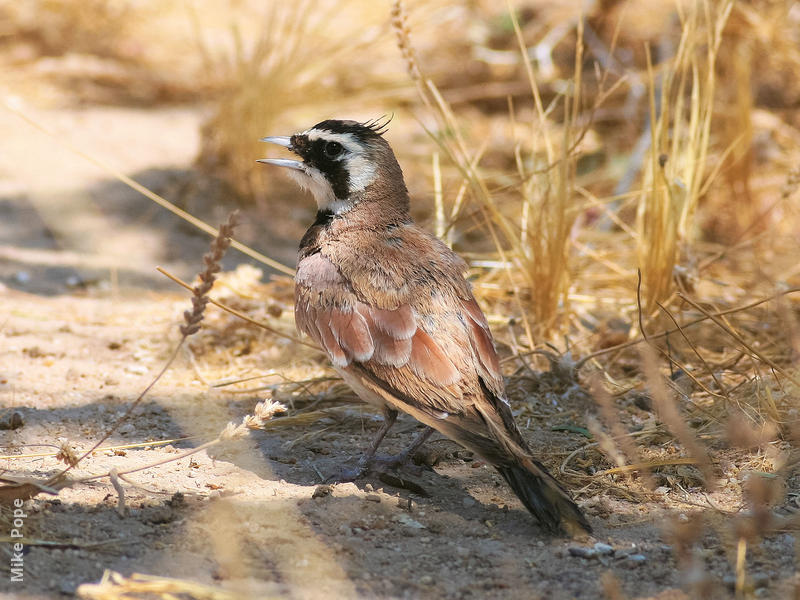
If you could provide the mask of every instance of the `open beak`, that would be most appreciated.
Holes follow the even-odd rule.
[[[304,171],[303,163],[302,161],[287,159],[274,159],[267,158],[263,159],[257,159],[257,162],[285,167],[297,170]],[[291,138],[286,136],[273,136],[263,138],[259,141],[275,144],[291,150]]]

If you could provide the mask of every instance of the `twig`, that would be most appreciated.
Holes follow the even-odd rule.
[[[219,308],[243,320],[255,325],[280,337],[290,340],[294,342],[322,352],[320,348],[315,345],[273,328],[215,300],[209,297],[208,301]],[[188,290],[192,290],[192,286],[161,267],[156,267],[157,271]]]
[[[704,316],[688,322],[683,325],[683,329],[690,327],[714,318],[745,311],[770,301],[786,295],[800,292],[800,287],[794,287],[745,305],[710,313],[703,311]],[[596,351],[584,357],[576,362],[576,369],[578,370],[592,359],[605,354],[611,353],[637,345],[645,341],[644,337],[632,340],[613,346]],[[649,340],[656,340],[670,335],[679,331],[677,327],[657,334],[649,335]],[[503,360],[508,360],[511,358],[507,358]]]
[[[145,442],[141,442],[97,448],[94,452],[110,451],[166,445],[181,441],[192,439],[197,436],[185,436],[178,438],[164,440]],[[0,460],[27,458],[35,458],[57,456],[60,452],[50,452],[48,453],[20,454],[21,455],[0,455]],[[22,446],[53,446],[49,444],[27,444]]]
[[[717,325],[726,333],[748,350],[752,355],[756,357],[789,380],[800,388],[800,380],[789,373],[784,369],[755,349],[737,333],[731,329],[718,318],[721,314],[715,314],[709,313],[698,304],[679,291],[678,296],[714,322]],[[788,291],[798,291],[795,289]]]
[[[746,567],[746,563],[747,541],[745,537],[740,537],[737,544],[736,569],[736,577],[735,588],[736,598],[745,598]]]
[[[215,446],[221,442],[221,438],[219,437],[212,440],[185,452],[177,456],[167,458],[142,466],[122,471],[117,471],[117,476],[121,477],[127,475],[145,470],[185,458],[211,447]],[[73,480],[73,483],[82,483],[105,478],[110,476],[110,472],[106,472],[101,474],[87,476]]]
[[[570,452],[564,460],[559,468],[559,472],[566,475],[566,466],[575,456],[584,451],[599,445],[599,442],[591,442],[580,447]],[[625,434],[628,437],[638,437],[652,433],[651,431],[640,431]],[[618,439],[614,436],[611,436],[610,439]]]
[[[116,468],[110,469],[108,474],[112,484],[118,495],[117,512],[122,517],[126,516],[125,494],[124,489],[119,480],[120,478]]]
[[[630,464],[609,469],[595,473],[594,475],[599,476],[620,473],[627,473],[633,471],[642,471],[649,472],[651,469],[665,466],[680,465],[695,465],[699,463],[698,459],[690,458],[673,458],[675,459],[658,460],[651,462],[645,462],[634,464]]]
[[[730,402],[729,394],[723,383],[721,382],[705,359],[701,354],[693,342],[689,338],[683,330],[683,329],[669,310],[659,302],[655,302],[659,307],[672,321],[677,328],[681,335],[702,363],[720,390],[725,399]],[[683,372],[692,377],[693,381],[698,382],[685,368]]]
[[[711,396],[720,396],[710,390],[701,382],[686,368],[671,356],[670,352],[666,351],[652,343],[645,332],[642,315],[641,290],[642,278],[640,269],[637,269],[637,290],[636,295],[639,327],[643,338],[652,348],[656,350],[663,356],[673,365],[680,369],[684,373],[699,387]],[[684,333],[680,326],[672,316],[660,303],[656,302],[670,317],[678,330],[685,337]],[[669,342],[669,337],[667,337],[667,342]]]

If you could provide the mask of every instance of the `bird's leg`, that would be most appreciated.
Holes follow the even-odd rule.
[[[329,477],[327,481],[332,481],[343,482],[352,481],[361,477],[366,473],[373,461],[378,448],[386,435],[396,421],[398,415],[398,411],[387,407],[384,410],[384,421],[375,436],[369,448],[359,461],[356,469],[345,469],[338,473]]]
[[[359,461],[359,466],[363,471],[370,465],[374,458],[378,448],[386,435],[396,421],[398,415],[398,411],[387,407],[384,410],[384,423],[376,434],[368,450]]]
[[[424,430],[418,434],[409,446],[403,451],[395,455],[389,456],[383,456],[373,457],[368,466],[373,466],[377,465],[384,469],[393,468],[407,464],[413,457],[416,452],[429,438],[435,430],[427,425]]]

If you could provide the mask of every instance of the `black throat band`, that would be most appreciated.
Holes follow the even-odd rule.
[[[327,227],[331,222],[331,221],[338,216],[332,211],[330,210],[320,210],[316,213],[316,217],[312,227],[315,226]]]

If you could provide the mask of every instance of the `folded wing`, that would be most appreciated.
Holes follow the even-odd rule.
[[[299,266],[296,282],[295,318],[299,329],[310,336],[322,346],[336,367],[343,369],[357,362],[392,388],[408,384],[420,390],[397,389],[403,395],[416,397],[415,391],[435,390],[432,400],[437,409],[453,408],[446,396],[441,403],[435,399],[446,391],[461,398],[460,379],[478,374],[492,393],[503,397],[503,382],[499,363],[486,319],[474,299],[453,297],[445,308],[444,318],[438,321],[420,317],[413,308],[414,294],[410,293],[406,302],[392,308],[380,308],[361,301],[332,262],[318,252],[304,259]],[[470,373],[461,373],[456,365],[474,366]],[[394,370],[404,371],[405,377],[392,377]],[[439,341],[446,340],[447,346]]]

